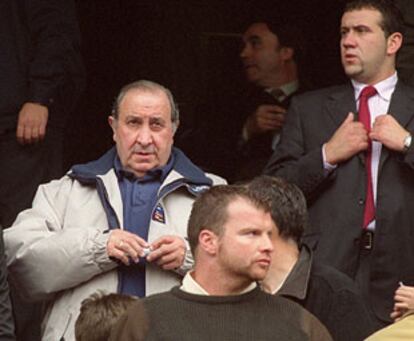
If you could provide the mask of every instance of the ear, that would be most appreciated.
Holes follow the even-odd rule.
[[[173,134],[174,136],[179,126],[179,122],[180,123],[178,119],[177,121],[176,121],[172,123]]]
[[[108,116],[108,122],[111,128],[112,128],[113,134],[113,139],[115,143],[116,141],[116,134],[117,120],[112,116]]]
[[[292,60],[294,55],[294,49],[290,47],[282,47],[281,50],[280,49],[282,59],[286,61],[288,60]]]
[[[396,54],[402,45],[403,39],[403,38],[402,34],[398,32],[393,32],[387,39],[387,54],[390,55]]]
[[[199,248],[204,250],[204,251],[210,255],[214,255],[217,254],[218,244],[218,236],[213,232],[207,229],[202,229],[199,234]]]

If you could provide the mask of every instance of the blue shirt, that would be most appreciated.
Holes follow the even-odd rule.
[[[157,194],[161,185],[173,167],[175,158],[173,152],[170,158],[166,165],[162,167],[158,167],[149,171],[142,177],[138,178],[131,172],[123,169],[118,156],[115,157],[114,166],[120,188],[123,205],[123,210],[124,230],[134,233],[143,239],[147,241],[150,222],[153,210],[158,200]],[[144,258],[140,258],[139,263],[135,264],[132,260],[129,266],[123,265],[118,268],[119,280],[120,278],[118,292],[125,294],[141,297],[145,297],[145,269],[146,263]]]

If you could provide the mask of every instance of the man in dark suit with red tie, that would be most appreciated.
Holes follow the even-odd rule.
[[[409,207],[414,201],[414,149],[411,142],[411,134],[414,130],[414,89],[403,84],[398,78],[395,67],[396,55],[402,44],[403,26],[401,13],[390,0],[356,0],[347,4],[341,22],[341,38],[340,42],[342,65],[351,83],[307,93],[292,100],[278,148],[267,165],[265,173],[283,177],[299,186],[306,195],[309,210],[310,226],[302,240],[315,250],[316,259],[333,266],[347,274],[357,282],[379,328],[391,322],[390,316],[393,306],[393,295],[400,281],[408,285],[414,285],[414,215]]]

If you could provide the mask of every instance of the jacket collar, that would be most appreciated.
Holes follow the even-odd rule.
[[[68,173],[70,177],[77,180],[83,184],[94,184],[97,177],[107,174],[112,168],[113,170],[115,156],[117,155],[115,146],[113,147],[102,156],[98,159],[84,164],[78,164],[73,166]]]
[[[283,296],[287,296],[301,300],[305,299],[307,294],[310,277],[313,256],[309,248],[305,244],[301,248],[298,260],[291,271],[286,280],[277,294]]]
[[[114,168],[114,160],[117,155],[116,148],[113,147],[103,155],[100,159],[90,162],[73,166],[67,175],[86,186],[92,186],[96,188],[104,209],[110,229],[119,228],[122,224],[122,212],[123,206],[120,192]],[[173,168],[162,185],[158,197],[160,198],[182,186],[185,186],[190,194],[197,196],[205,190],[213,185],[212,180],[205,175],[203,171],[196,166],[177,148],[173,148],[174,158],[174,163]]]
[[[212,182],[199,167],[195,166],[185,155],[182,151],[177,148],[173,147],[172,152],[174,154],[175,160],[173,165],[173,169],[167,177],[165,182],[169,184],[180,179],[189,184],[190,188],[195,188],[198,186],[211,186]],[[91,185],[95,183],[98,176],[102,176],[111,171],[114,167],[114,160],[117,154],[115,146],[113,147],[100,158],[97,160],[86,163],[73,166],[67,175],[86,185]]]
[[[334,122],[335,126],[339,126],[344,121],[350,111],[356,113],[356,104],[354,96],[354,90],[350,81],[348,84],[341,86],[335,88],[329,96],[324,109]]]

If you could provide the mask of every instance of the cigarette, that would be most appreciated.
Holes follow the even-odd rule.
[[[143,248],[144,255],[143,256],[144,258],[148,256],[150,254],[151,250],[150,248]]]
[[[400,287],[404,286],[403,282],[401,281],[400,280],[399,285]]]

